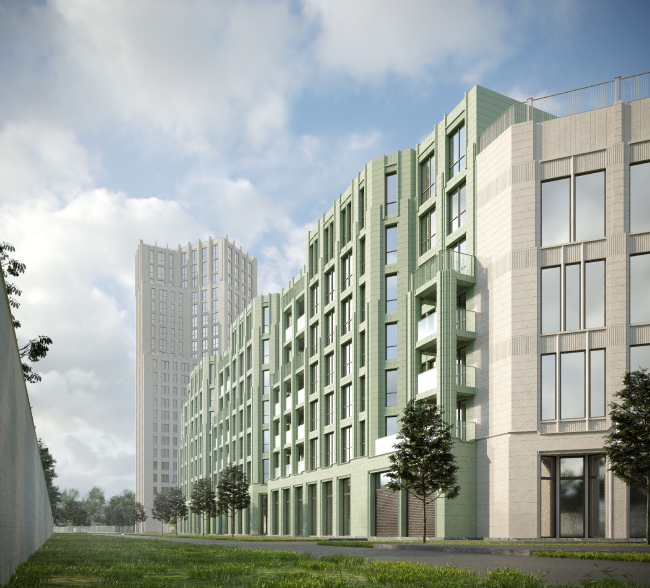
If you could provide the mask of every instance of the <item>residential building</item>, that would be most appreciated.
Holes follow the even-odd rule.
[[[136,256],[136,497],[146,508],[149,518],[137,527],[140,532],[160,530],[150,515],[155,495],[177,485],[180,412],[187,395],[190,372],[201,358],[218,354],[229,347],[230,339],[230,326],[243,308],[256,296],[257,280],[257,260],[225,237],[172,248],[140,243]]]
[[[437,499],[427,529],[437,537],[543,538],[548,537],[634,537],[640,534],[638,513],[646,495],[611,476],[604,458],[603,437],[612,427],[606,411],[627,370],[650,365],[650,105],[650,75],[643,74],[560,95],[521,103],[476,85],[416,148],[372,159],[306,237],[305,265],[281,293],[256,297],[231,326],[231,348],[220,357],[204,357],[191,374],[189,394],[181,419],[180,485],[188,496],[196,479],[208,476],[216,483],[224,465],[236,462],[251,481],[252,506],[234,524],[236,533],[294,535],[421,536],[422,512],[419,502],[384,487],[402,410],[410,400],[438,403],[452,429],[461,493],[455,500]],[[198,532],[200,518],[192,514],[180,527],[183,532]],[[209,532],[230,532],[226,518],[212,519]]]

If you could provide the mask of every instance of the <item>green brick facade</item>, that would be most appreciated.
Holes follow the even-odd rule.
[[[455,501],[438,500],[435,511],[436,537],[477,537],[477,460],[474,430],[475,358],[474,288],[478,269],[475,262],[475,170],[478,136],[515,101],[477,86],[434,129],[424,142],[415,148],[372,159],[306,237],[305,266],[282,293],[256,297],[232,324],[229,352],[203,359],[192,373],[189,391],[182,411],[179,484],[189,498],[193,481],[208,476],[216,483],[221,468],[231,461],[240,465],[251,481],[252,507],[240,517],[234,532],[260,534],[375,536],[377,475],[388,470],[391,440],[386,438],[386,417],[398,417],[410,399],[440,403],[454,431],[462,492]],[[465,158],[458,173],[449,174],[454,158],[451,139],[463,126]],[[421,255],[424,236],[421,219],[435,209],[435,243]],[[397,536],[409,535],[407,496],[397,496]],[[434,188],[429,198],[423,201],[423,164],[435,153]],[[452,194],[465,187],[465,213],[456,229],[452,227]],[[397,324],[397,359],[387,359],[386,325]],[[396,312],[387,312],[386,276],[397,276]],[[397,401],[387,407],[386,370],[397,370]],[[397,175],[397,200],[394,213],[387,209],[387,175]],[[387,228],[397,228],[397,262],[387,263]],[[200,532],[199,518],[192,515],[178,527],[183,532]],[[210,533],[229,532],[226,520],[211,520]],[[334,463],[327,466],[326,439],[333,433]],[[333,301],[326,300],[327,274],[334,270]],[[350,384],[352,393],[350,415],[346,415],[343,391]],[[334,397],[333,424],[326,424],[328,394]],[[328,382],[326,357],[334,354],[333,382]],[[312,403],[318,402],[318,424],[312,429]],[[343,262],[350,254],[352,262],[349,284]],[[352,442],[349,461],[345,441],[350,426]],[[326,326],[332,312],[335,329],[329,338]],[[344,351],[350,343],[352,352],[350,369]],[[314,463],[312,440],[317,440],[318,462]],[[264,460],[268,460],[269,480],[264,484]],[[264,431],[268,431],[269,451],[264,452]],[[342,309],[351,299],[351,317]],[[263,357],[265,340],[268,344],[268,361]],[[268,311],[268,329],[264,324],[265,307]]]

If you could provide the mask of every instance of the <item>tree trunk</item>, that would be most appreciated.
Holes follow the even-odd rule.
[[[426,524],[426,496],[427,495],[423,496],[423,544],[427,543],[426,542],[426,533],[427,529]]]
[[[235,523],[235,508],[231,509],[232,514],[231,519],[231,535],[234,539]]]
[[[649,546],[650,544],[650,475],[646,479],[646,541]]]
[[[164,534],[164,523],[161,519],[161,532],[163,536]]]

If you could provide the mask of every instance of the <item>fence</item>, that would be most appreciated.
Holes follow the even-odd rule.
[[[135,526],[101,526],[97,525],[95,526],[66,526],[54,527],[54,533],[135,533]]]
[[[531,98],[525,102],[514,104],[479,137],[479,151],[482,151],[511,126],[524,122],[541,122],[608,107],[619,101],[625,103],[650,97],[650,72],[627,77],[619,77],[607,82],[544,97],[535,99]]]

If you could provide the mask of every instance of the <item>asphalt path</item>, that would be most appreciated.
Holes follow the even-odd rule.
[[[322,546],[313,541],[266,541],[262,542],[192,538],[158,537],[130,535],[118,535],[126,538],[180,542],[279,551],[296,551],[309,553],[318,558],[327,555],[342,554],[348,556],[369,557],[378,561],[411,561],[436,566],[452,564],[458,567],[475,570],[482,574],[490,570],[509,568],[517,569],[525,573],[545,574],[544,578],[550,584],[569,584],[579,587],[578,580],[588,577],[595,579],[613,577],[621,581],[628,580],[650,584],[650,563],[534,557],[527,554],[532,550],[545,550],[558,549],[557,545],[541,546],[517,546],[511,549],[506,546],[481,546],[477,548],[482,553],[478,553],[469,546],[444,546],[444,550],[432,546],[434,550],[423,549],[419,546],[400,545],[399,549],[342,547],[333,542],[333,546]],[[616,546],[585,546],[580,550],[623,550]],[[494,547],[493,553],[483,553],[486,548]],[[516,553],[518,549],[522,555],[507,555],[503,553]],[[568,545],[560,548],[568,550]],[[635,546],[632,550],[640,550]]]

